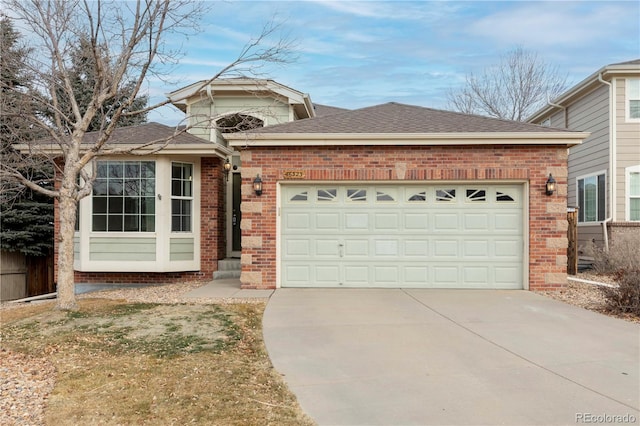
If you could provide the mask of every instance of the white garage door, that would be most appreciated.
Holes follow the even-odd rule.
[[[366,184],[340,185],[324,184],[315,186],[283,185],[281,213],[281,286],[286,287],[412,287],[435,288],[484,288],[523,289],[523,185],[442,184],[438,185],[374,185]]]

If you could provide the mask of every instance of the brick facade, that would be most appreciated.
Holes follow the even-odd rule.
[[[567,229],[566,214],[567,174],[567,146],[526,145],[522,146],[469,146],[379,146],[269,147],[252,147],[242,152],[243,205],[242,232],[243,244],[241,281],[243,288],[274,288],[276,284],[276,227],[277,217],[276,184],[284,179],[283,172],[287,170],[303,170],[306,181],[371,181],[398,182],[421,181],[425,182],[450,181],[529,181],[529,289],[536,290],[561,288],[566,282]],[[557,181],[557,192],[552,196],[545,196],[545,183],[550,172]],[[252,191],[251,185],[257,173],[263,179],[263,194],[258,198]]]
[[[200,233],[201,271],[156,273],[144,272],[137,273],[133,272],[86,272],[74,271],[75,283],[168,283],[192,281],[208,281],[212,279],[213,272],[218,269],[218,260],[224,258],[226,253],[225,226],[225,182],[221,167],[222,161],[216,157],[203,157],[201,161],[201,216]],[[54,229],[57,236],[59,229],[59,213],[56,200]],[[56,245],[54,267],[57,273],[57,245],[58,239],[56,238],[54,244]]]

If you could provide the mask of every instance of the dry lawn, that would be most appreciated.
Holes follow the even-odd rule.
[[[203,425],[313,425],[312,421],[300,409],[295,399],[269,361],[261,336],[261,319],[265,304],[190,305],[186,304],[157,305],[101,299],[80,300],[81,310],[71,313],[55,311],[50,303],[2,311],[2,348],[48,359],[56,369],[56,382],[45,409],[46,425],[61,425],[198,424]]]

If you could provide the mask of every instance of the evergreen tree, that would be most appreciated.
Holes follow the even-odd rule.
[[[108,49],[99,45],[94,48],[95,44],[85,37],[81,37],[78,42],[78,49],[72,52],[70,56],[71,64],[68,74],[78,106],[83,114],[91,101],[99,81],[104,81],[104,79],[99,79],[97,73],[109,74],[108,70],[101,69],[110,63],[108,56]],[[98,113],[93,118],[87,130],[89,132],[103,130],[111,120],[112,114],[121,104],[127,101],[135,86],[135,80],[128,80],[121,84],[117,94],[100,105]],[[137,96],[131,105],[118,120],[117,127],[133,126],[147,121],[147,113],[126,116],[127,111],[139,111],[144,109],[148,102],[148,96]],[[57,95],[60,110],[68,117],[73,117],[72,107],[61,83],[57,87]]]
[[[51,177],[53,173],[50,165],[26,161],[12,148],[12,144],[38,137],[37,133],[33,131],[25,117],[34,113],[33,105],[24,100],[29,98],[15,96],[16,91],[27,93],[32,89],[28,87],[28,69],[22,61],[29,49],[19,44],[20,36],[15,30],[11,21],[5,16],[0,16],[0,160],[5,164],[16,164],[22,173],[30,176],[43,187],[51,187]],[[48,255],[53,247],[53,200],[20,186],[10,186],[9,182],[2,181],[0,187],[0,249],[10,251],[19,251],[27,255],[42,256]]]

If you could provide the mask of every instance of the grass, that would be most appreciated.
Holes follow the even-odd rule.
[[[302,412],[294,397],[270,363],[262,340],[261,323],[264,304],[194,305],[160,305],[86,299],[80,301],[80,311],[67,313],[53,310],[51,304],[2,311],[2,347],[36,356],[44,356],[55,365],[57,373],[56,385],[48,400],[45,412],[47,424],[56,425],[188,424],[217,425],[313,425],[312,421]]]

